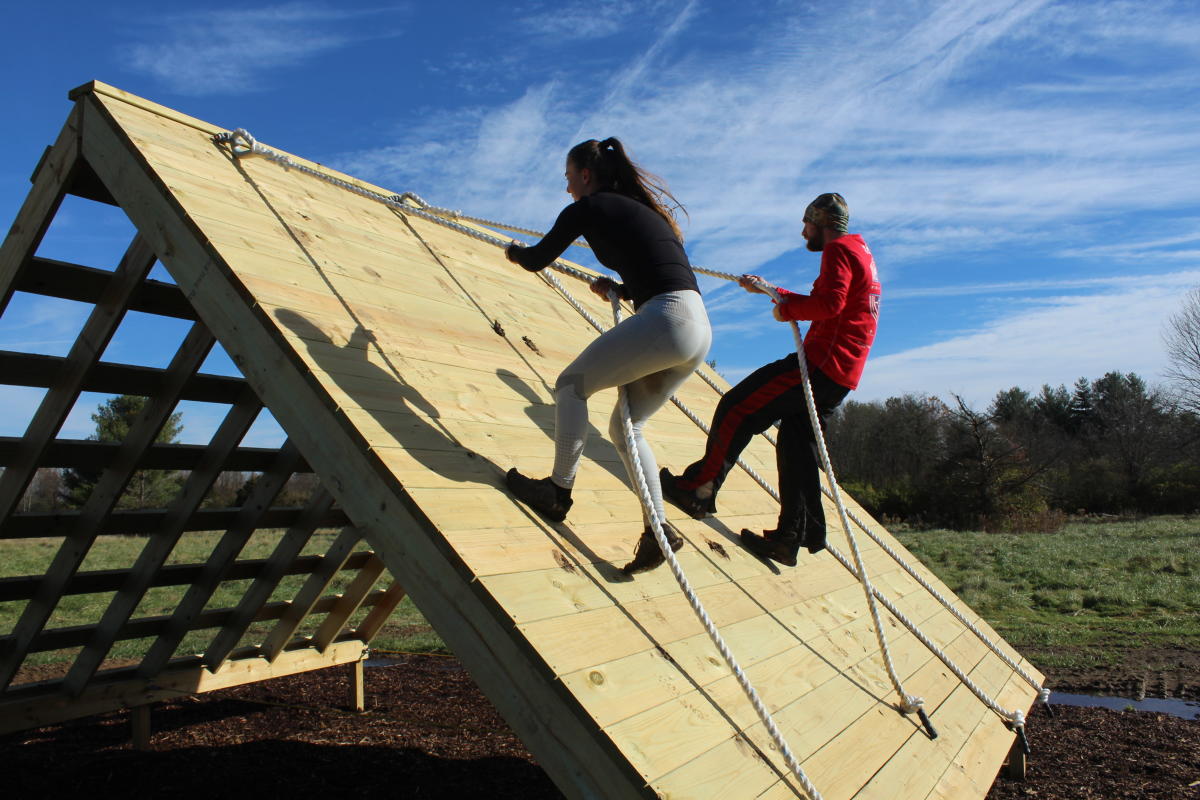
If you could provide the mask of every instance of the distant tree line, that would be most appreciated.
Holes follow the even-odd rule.
[[[1037,394],[1015,387],[999,392],[985,411],[975,410],[956,395],[950,404],[929,396],[907,395],[869,403],[847,401],[832,418],[827,433],[835,471],[842,485],[875,517],[963,529],[1020,530],[1055,530],[1068,514],[1175,513],[1200,509],[1200,417],[1177,396],[1150,387],[1135,373],[1111,372],[1096,380],[1079,379],[1072,388],[1044,386]]]
[[[42,468],[37,471],[17,509],[23,512],[41,512],[84,507],[100,477],[100,471],[83,468],[56,469]],[[142,470],[135,473],[117,500],[117,507],[126,509],[165,508],[178,495],[188,476],[188,472],[173,470]],[[146,397],[121,395],[105,399],[91,416],[97,427],[89,439],[94,441],[119,442],[125,439],[131,427],[145,407]],[[259,473],[231,471],[219,474],[202,502],[204,508],[241,506],[259,477]],[[277,506],[303,506],[320,483],[314,474],[296,474],[290,479],[273,503]],[[157,443],[176,443],[183,429],[182,416],[177,412],[169,417],[156,438]]]

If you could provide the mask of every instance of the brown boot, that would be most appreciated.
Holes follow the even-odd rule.
[[[650,570],[665,562],[665,557],[661,549],[652,529],[647,528],[642,534],[637,543],[633,560],[623,567],[622,572],[628,575]],[[684,544],[684,539],[668,524],[664,522],[662,526],[663,532],[673,552],[679,550]]]
[[[762,535],[756,534],[744,528],[739,535],[743,547],[755,555],[765,560],[773,560],[790,567],[796,565],[796,559],[800,544],[799,538],[793,535],[781,535],[776,531],[764,531]]]

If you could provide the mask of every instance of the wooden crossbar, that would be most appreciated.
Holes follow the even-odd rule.
[[[164,370],[151,367],[106,363],[101,361],[92,366],[80,385],[80,390],[108,394],[129,394],[141,396],[151,396],[157,394],[164,378]],[[9,385],[50,388],[63,370],[66,358],[49,355],[0,351],[0,374],[4,374],[4,382]],[[233,403],[246,382],[240,378],[199,374],[189,379],[181,391],[181,399],[195,401],[217,403]]]
[[[5,522],[3,534],[0,539],[24,539],[68,536],[76,525],[81,512],[75,511],[16,513]],[[160,509],[114,510],[96,531],[96,536],[151,534],[161,527],[166,512]],[[197,510],[187,525],[187,531],[204,531],[225,530],[233,525],[242,511],[237,508]],[[292,526],[302,512],[301,508],[274,507],[263,511],[258,520],[258,528],[284,528]],[[329,511],[319,527],[336,528],[346,525],[349,521],[342,510],[335,508]]]
[[[15,692],[11,698],[0,699],[0,734],[57,723],[62,721],[177,697],[213,691],[252,682],[359,661],[363,658],[363,644],[355,640],[332,646],[323,653],[308,649],[284,653],[274,661],[252,656],[227,662],[214,674],[192,659],[184,659],[159,673],[151,680],[137,677],[134,668],[119,670],[91,685],[78,698],[51,691],[55,684],[31,685],[26,692]]]
[[[29,654],[47,652],[85,646],[94,638],[97,627],[96,623],[58,628],[43,629],[29,644],[27,650]],[[114,641],[126,641],[172,634],[178,621],[169,614],[136,618],[127,622],[114,637]],[[237,608],[216,608],[204,610],[190,619],[183,633],[220,628],[227,625],[233,618]],[[253,622],[275,621],[283,619],[290,607],[288,601],[275,601],[263,605],[256,610]],[[334,610],[340,601],[339,596],[324,596],[309,608],[312,615],[326,614]],[[0,654],[12,652],[16,642],[13,636],[0,637]],[[385,598],[386,591],[380,590],[369,594],[362,601],[363,606],[373,606],[375,602]],[[249,646],[247,652],[259,653],[259,647]]]
[[[63,592],[64,596],[113,592],[119,590],[128,580],[132,570],[128,568],[79,572],[73,576]],[[24,601],[33,597],[43,576],[39,574],[0,578],[0,602]],[[179,586],[192,584],[202,572],[204,564],[178,564],[163,566],[154,576],[150,585],[154,587]],[[268,565],[267,559],[249,559],[235,562],[226,573],[226,581],[257,579],[266,572]],[[324,555],[306,555],[297,557],[283,568],[285,576],[311,574],[324,563]],[[370,556],[369,552],[359,552],[351,555],[342,565],[342,570],[359,570]]]
[[[111,275],[109,271],[41,257],[35,255],[30,258],[28,267],[22,271],[14,289],[33,294],[94,304],[98,301]],[[170,283],[147,279],[138,286],[129,298],[128,310],[193,321],[197,319],[196,313],[178,287]]]

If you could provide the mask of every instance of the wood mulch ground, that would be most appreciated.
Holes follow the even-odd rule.
[[[537,800],[562,797],[455,659],[435,656],[407,656],[396,666],[367,669],[368,712],[348,712],[349,669],[329,669],[158,704],[153,711],[151,750],[143,752],[130,748],[128,713],[114,713],[0,737],[0,756],[6,797],[73,797],[135,792],[155,797],[244,794],[258,798],[348,797],[472,798]],[[1036,709],[1027,727],[1034,752],[1024,782],[997,779],[988,800],[1139,800],[1200,797],[1200,722],[1154,713],[1059,706],[1053,718]]]

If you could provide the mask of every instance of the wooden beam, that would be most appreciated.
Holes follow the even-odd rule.
[[[33,178],[33,186],[0,248],[0,316],[6,310],[22,270],[38,247],[60,204],[80,159],[80,129],[82,122],[81,110],[77,106],[70,114],[56,142],[45,155]]]
[[[338,598],[333,608],[326,616],[313,637],[313,646],[322,651],[330,645],[346,625],[353,614],[362,604],[376,582],[386,569],[381,559],[372,558],[359,572],[347,588]]]
[[[141,662],[138,673],[144,677],[151,677],[166,665],[185,634],[190,630],[192,620],[200,614],[228,569],[249,538],[258,527],[260,518],[293,473],[301,458],[293,443],[289,439],[281,449],[273,469],[260,476],[233,525],[222,537],[213,550],[199,579],[191,585],[175,610],[170,628],[155,641]]]
[[[92,685],[77,699],[54,690],[54,682],[38,688],[38,692],[0,701],[0,735],[157,701],[175,699],[182,695],[198,694],[244,684],[359,661],[363,655],[362,642],[347,642],[335,645],[322,654],[310,649],[285,653],[273,662],[256,657],[227,662],[215,674],[193,662],[164,670],[151,681],[133,676],[134,668],[115,671],[103,682]]]
[[[42,630],[28,646],[28,654],[81,647],[89,643],[95,635],[97,624],[82,625]],[[115,641],[125,641],[166,635],[172,631],[175,621],[171,614],[133,619],[126,623],[115,636]],[[206,609],[191,619],[184,633],[222,627],[232,619],[235,609],[231,608]],[[289,602],[279,601],[261,606],[255,615],[254,622],[281,620],[290,608]],[[326,613],[333,610],[339,597],[321,597],[311,609],[314,614]],[[11,636],[0,636],[0,655],[5,655],[15,651],[16,639]],[[369,596],[364,604],[368,605],[381,598],[385,592],[379,592]]]
[[[39,295],[95,304],[99,299],[111,275],[111,271],[41,257],[33,255],[14,286],[16,290]],[[132,293],[128,305],[129,310],[193,321],[197,319],[196,313],[180,289],[174,284],[146,278]]]
[[[355,528],[349,527],[342,530],[324,555],[319,569],[314,570],[294,598],[287,612],[267,636],[260,647],[260,653],[269,661],[274,661],[289,645],[303,621],[312,611],[334,578],[353,558],[353,549],[361,540],[361,536]],[[356,554],[369,560],[374,557],[371,553]]]
[[[131,743],[134,749],[141,751],[146,751],[150,749],[151,727],[151,704],[147,703],[134,706],[130,709],[131,737]]]
[[[382,597],[372,608],[365,618],[354,630],[354,634],[368,645],[374,639],[400,602],[406,596],[406,592],[398,582],[393,581]]]
[[[110,513],[136,470],[137,463],[145,449],[152,443],[177,404],[179,387],[200,366],[216,339],[201,323],[195,323],[173,358],[168,370],[173,380],[166,385],[162,394],[150,399],[137,419],[132,423],[118,459],[101,474],[79,516],[77,528],[61,544],[35,597],[27,604],[13,630],[16,648],[0,661],[0,688],[6,687],[25,657],[25,648],[42,629],[60,599],[67,584],[85,557],[104,518]]]
[[[97,362],[89,371],[80,385],[80,390],[109,394],[129,394],[148,397],[157,394],[164,380],[164,370],[150,367]],[[66,359],[62,357],[0,350],[0,374],[7,385],[50,388],[61,373]],[[196,374],[186,383],[181,392],[181,399],[217,403],[231,403],[235,401],[245,383],[242,378],[204,374]]]
[[[86,440],[55,440],[47,448],[38,466],[82,469],[100,471],[112,462],[121,448],[119,443]],[[193,471],[203,461],[208,445],[156,443],[149,447],[138,464],[137,469]],[[234,448],[222,465],[222,472],[261,472],[269,469],[278,448]],[[4,466],[7,458],[18,451],[21,440],[10,437],[0,437],[0,466]],[[301,464],[297,472],[309,472],[306,464]]]
[[[130,568],[75,573],[64,591],[64,596],[98,593],[115,592],[128,580]],[[0,578],[0,602],[24,601],[33,597],[42,578],[41,574]],[[156,587],[187,585],[192,583],[202,574],[203,564],[164,565],[154,576],[151,586]],[[266,559],[236,561],[226,573],[226,580],[254,580],[265,573],[268,563]],[[324,557],[318,555],[298,556],[284,568],[284,575],[310,575],[324,564]],[[360,569],[371,555],[367,552],[360,552],[352,555],[342,566],[343,570]]]
[[[135,237],[116,271],[113,275],[101,301],[95,306],[64,362],[62,371],[44,397],[26,431],[21,452],[0,477],[0,521],[6,519],[14,510],[30,481],[43,452],[59,429],[76,401],[88,370],[98,359],[122,320],[130,294],[153,266],[156,256],[146,240],[139,235]]]
[[[0,526],[0,540],[61,537],[69,535],[77,523],[80,511],[65,512],[36,512],[15,514]],[[161,529],[166,512],[162,510],[134,510],[130,511],[115,511],[105,519],[97,531],[97,535],[147,535]],[[198,510],[187,523],[186,531],[216,531],[228,529],[242,511],[237,508]],[[259,528],[284,528],[292,526],[303,512],[302,508],[276,507],[265,510],[259,520]],[[341,528],[350,522],[343,510],[335,508],[330,510],[319,526],[323,528]]]
[[[129,619],[181,537],[189,520],[196,511],[223,470],[227,458],[248,431],[263,405],[247,386],[240,400],[231,407],[195,467],[190,473],[180,493],[172,502],[164,519],[164,527],[147,542],[131,570],[126,582],[111,600],[98,625],[92,641],[79,653],[64,682],[67,692],[79,694],[109,651],[117,633]]]
[[[209,669],[217,669],[241,639],[253,620],[256,610],[269,600],[290,563],[295,559],[309,540],[319,521],[333,504],[333,497],[322,487],[314,493],[302,517],[281,537],[268,561],[268,568],[247,589],[240,601],[233,617],[216,636],[205,651],[202,660]]]

